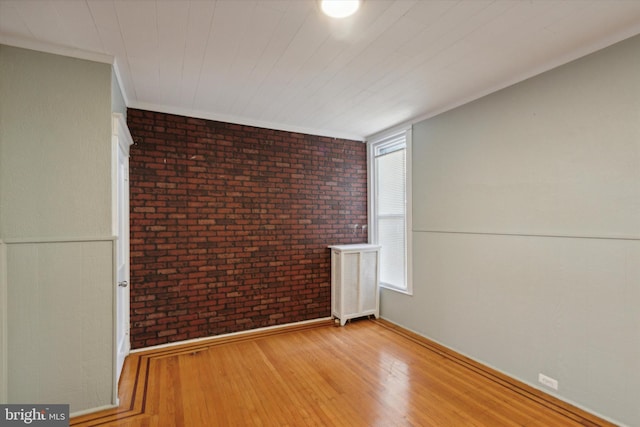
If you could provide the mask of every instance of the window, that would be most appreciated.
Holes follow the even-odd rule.
[[[410,169],[411,133],[409,129],[386,138],[370,141],[369,146],[370,197],[369,198],[371,242],[382,246],[380,254],[380,286],[411,294],[412,290],[411,282],[410,249],[411,245],[410,236]]]

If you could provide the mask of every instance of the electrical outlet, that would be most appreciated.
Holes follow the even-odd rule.
[[[555,390],[558,390],[558,381],[541,373],[539,373],[538,381],[542,384],[546,386]]]

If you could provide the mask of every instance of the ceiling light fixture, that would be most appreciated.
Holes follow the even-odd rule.
[[[360,5],[360,0],[321,0],[321,8],[324,13],[329,16],[335,18],[344,18],[350,16],[355,13],[358,9]]]

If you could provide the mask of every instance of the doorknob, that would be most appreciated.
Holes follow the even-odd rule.
[[[125,280],[125,281],[118,282],[118,286],[121,287],[127,287],[128,285],[128,281]]]

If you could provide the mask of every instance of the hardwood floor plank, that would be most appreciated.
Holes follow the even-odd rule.
[[[126,361],[121,384],[121,408],[72,419],[71,425],[80,427],[99,426],[155,427],[174,426],[412,426],[556,426],[607,426],[611,424],[416,335],[383,321],[352,321],[344,327],[336,327],[328,323],[257,334],[207,340],[174,348],[159,349],[132,355]]]

